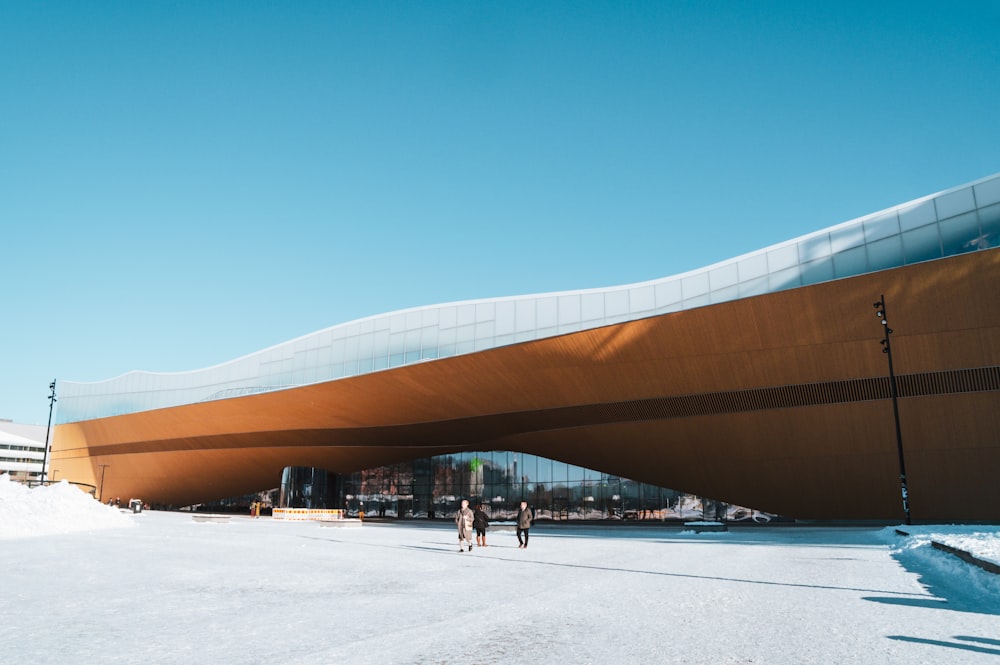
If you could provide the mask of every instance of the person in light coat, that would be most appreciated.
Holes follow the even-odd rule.
[[[469,507],[469,500],[462,500],[460,510],[456,512],[455,520],[458,531],[459,551],[464,553],[463,542],[467,543],[470,553],[472,550],[472,540],[474,513]]]

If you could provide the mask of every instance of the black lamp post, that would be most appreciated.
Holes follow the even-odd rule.
[[[41,475],[41,481],[44,486],[46,478],[47,457],[49,448],[49,441],[54,403],[57,401],[56,396],[56,380],[54,379],[50,384],[51,393],[49,397],[50,403],[50,408],[46,435],[45,446],[43,454],[43,461]]]
[[[889,372],[890,387],[893,409],[900,475],[902,502],[905,515],[905,524],[910,525],[911,519],[908,501],[908,491],[904,456],[899,418],[897,385],[894,373],[890,339],[893,331],[888,325],[884,294],[879,301],[873,304],[877,311],[876,315],[884,329],[884,337],[880,342],[882,346],[882,352],[887,355]]]
[[[107,464],[100,464],[99,466],[101,469],[100,493],[100,500],[103,504],[103,489],[104,477],[106,468],[111,465]]]

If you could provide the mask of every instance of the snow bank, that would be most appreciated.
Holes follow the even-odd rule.
[[[134,524],[130,515],[122,513],[119,509],[101,504],[88,494],[64,481],[52,485],[29,488],[10,479],[9,475],[3,473],[0,477],[0,540],[102,529],[126,527]]]
[[[894,533],[896,528],[908,534],[906,538],[906,548],[912,548],[927,546],[933,541],[964,551],[979,559],[1000,565],[1000,529],[990,526],[936,525],[926,526],[901,526],[886,530]]]

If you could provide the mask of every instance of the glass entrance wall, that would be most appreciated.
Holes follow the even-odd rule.
[[[356,472],[342,477],[339,496],[326,495],[325,504],[305,505],[304,498],[318,496],[316,477],[322,476],[327,488],[339,483],[326,479],[326,472],[316,469],[289,468],[285,470],[282,483],[282,507],[344,508],[349,516],[446,519],[454,515],[463,499],[483,505],[491,520],[513,520],[521,500],[527,501],[537,519],[558,521],[571,520],[652,520],[695,519],[771,521],[779,517],[739,506],[735,506],[533,455],[507,451],[466,452],[428,458]],[[299,505],[285,504],[286,497]]]

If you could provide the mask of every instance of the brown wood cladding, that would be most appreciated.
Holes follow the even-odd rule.
[[[342,472],[459,450],[506,449],[530,452],[656,484],[798,518],[891,519],[902,515],[886,359],[878,342],[882,333],[871,304],[883,293],[889,301],[903,436],[915,519],[1000,519],[1000,485],[993,480],[1000,456],[1000,250],[989,250],[887,271],[303,387],[57,426],[52,457],[69,479],[94,483],[99,464],[110,464],[106,493],[182,505],[273,487],[283,466],[318,466]]]

